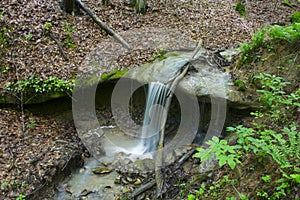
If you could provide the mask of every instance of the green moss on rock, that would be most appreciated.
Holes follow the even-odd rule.
[[[104,73],[101,75],[101,79],[102,81],[106,81],[118,79],[122,77],[127,71],[128,70],[116,70],[112,71],[108,73]]]

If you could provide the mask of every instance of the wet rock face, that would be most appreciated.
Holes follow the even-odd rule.
[[[192,61],[188,72],[181,82],[179,83],[178,88],[189,94],[195,95],[199,97],[206,96],[210,96],[218,98],[223,98],[231,102],[235,102],[238,104],[248,105],[249,103],[244,100],[241,92],[237,91],[234,87],[233,81],[231,79],[231,75],[224,70],[229,64],[233,56],[239,52],[235,50],[226,51],[216,54],[206,49],[202,48],[198,53],[195,60]],[[161,60],[157,60],[150,64],[146,64],[140,67],[135,68],[129,71],[125,76],[125,77],[137,80],[142,83],[146,83],[158,81],[164,83],[168,83],[183,66],[187,64],[193,53],[192,51],[178,51],[165,54],[166,59]]]

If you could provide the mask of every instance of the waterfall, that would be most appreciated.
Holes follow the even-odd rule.
[[[140,135],[140,139],[138,143],[132,150],[134,153],[138,154],[149,153],[157,149],[158,142],[160,134],[163,118],[167,113],[165,109],[166,97],[169,90],[164,84],[157,82],[152,82],[148,84],[148,91],[146,100],[146,104],[143,122],[143,124]]]
[[[141,141],[144,148],[144,153],[147,152],[151,152],[156,150],[157,148],[159,137],[159,132],[160,134],[163,118],[167,113],[165,109],[166,97],[168,92],[168,88],[163,84],[158,82],[151,82],[148,86],[148,92],[147,96],[145,112],[143,122],[143,126],[141,136]]]

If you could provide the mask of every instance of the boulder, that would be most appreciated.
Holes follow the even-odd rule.
[[[255,105],[245,99],[243,93],[237,90],[233,83],[231,75],[227,72],[219,62],[221,58],[225,61],[228,57],[232,57],[232,52],[234,55],[238,51],[225,52],[223,54],[226,59],[221,57],[206,49],[202,48],[198,53],[191,63],[188,72],[178,85],[178,88],[187,93],[195,95],[198,97],[212,97],[225,99],[232,103],[234,103],[237,108],[242,108],[255,107]],[[165,55],[163,60],[159,59],[152,63],[148,63],[142,66],[134,68],[126,73],[123,77],[134,79],[144,84],[151,82],[160,82],[165,84],[171,81],[182,67],[188,63],[192,56],[193,52],[191,51],[173,51],[175,52],[170,52]]]

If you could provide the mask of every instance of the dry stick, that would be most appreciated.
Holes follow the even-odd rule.
[[[174,170],[180,169],[179,168],[188,158],[190,158],[190,156],[194,154],[195,150],[196,149],[193,149],[189,151],[185,154],[179,159],[174,167]]]
[[[151,180],[151,181],[143,185],[137,189],[130,195],[130,199],[134,199],[136,197],[140,194],[146,191],[155,185],[156,181],[155,180]]]
[[[103,22],[88,8],[79,0],[75,0],[76,2],[95,22],[96,23],[110,35],[112,36],[127,49],[130,50],[131,48],[129,44],[119,35],[110,28]]]
[[[155,176],[157,188],[156,193],[156,198],[157,198],[162,195],[161,194],[163,187],[163,177],[162,173],[160,169],[162,165],[162,161],[163,151],[162,152],[163,147],[165,131],[165,127],[167,118],[167,113],[169,109],[171,102],[173,94],[178,84],[181,80],[186,74],[189,68],[190,63],[194,60],[197,54],[201,48],[202,42],[202,40],[200,40],[197,45],[191,58],[181,69],[182,70],[180,73],[174,80],[169,88],[169,93],[167,96],[166,105],[165,103],[166,112],[163,119],[162,118],[161,132],[159,141],[158,148],[155,160]]]
[[[66,61],[68,61],[69,60],[64,51],[61,44],[53,35],[49,30],[48,34],[50,38],[54,40],[57,45],[62,56],[65,60]]]
[[[17,95],[13,95],[19,100],[20,104],[21,114],[21,123],[22,127],[21,128],[22,136],[26,135],[25,134],[25,118],[24,107],[23,94],[24,96],[23,92],[22,87],[19,83],[18,86],[20,90],[20,97],[16,94]],[[14,64],[13,64],[15,68],[15,74],[18,82],[20,80],[18,68],[16,64],[15,65],[15,61]],[[13,52],[11,52],[11,58],[13,61]]]
[[[22,136],[26,135],[25,134],[25,120],[24,103],[24,95],[22,86],[19,84],[18,86],[20,90],[20,96],[15,95],[19,101],[20,105],[21,113],[21,123],[22,127],[21,128]],[[15,68],[15,72],[17,80],[17,81],[21,80],[19,78],[18,68],[17,65],[14,64]]]
[[[15,158],[13,153],[11,149],[11,147],[9,147],[9,153],[11,158],[11,162],[8,168],[9,173],[14,167],[15,162],[16,158]]]
[[[143,185],[142,185],[134,191],[133,192],[130,196],[131,199],[133,199],[142,193],[153,187],[156,183],[155,179],[148,182]],[[195,151],[195,149],[191,150],[181,157],[178,161],[174,168],[174,170],[176,170],[183,164],[185,160],[189,158]]]

